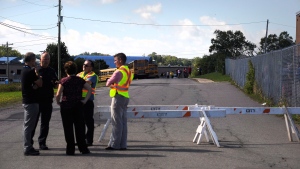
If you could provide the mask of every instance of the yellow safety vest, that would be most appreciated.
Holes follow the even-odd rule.
[[[123,65],[118,69],[122,74],[122,79],[117,83],[113,83],[115,84],[111,85],[110,93],[110,97],[114,97],[117,93],[120,95],[125,96],[123,97],[129,98],[129,95],[128,90],[133,78],[133,76],[130,71],[128,67]]]
[[[97,78],[96,83],[94,88],[92,88],[92,92],[91,92],[94,96],[95,92],[95,89],[98,82],[98,76],[92,71],[84,76],[85,71],[84,73],[84,71],[79,73],[76,75],[84,79],[85,81],[89,78],[93,76],[96,76]],[[87,90],[83,88],[82,91],[82,97],[86,97],[88,90]]]

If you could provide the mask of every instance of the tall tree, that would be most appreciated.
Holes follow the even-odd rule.
[[[267,38],[266,45],[266,52],[270,52],[274,50],[282,49],[283,48],[288,47],[295,44],[293,41],[293,38],[286,32],[288,31],[284,31],[280,33],[278,37],[276,34],[269,34]],[[260,53],[264,53],[265,45],[265,37],[262,37],[260,43],[260,47],[259,49]]]
[[[252,56],[253,56],[256,45],[253,43],[249,41],[247,41],[245,37],[241,31],[236,31],[234,32],[230,30],[226,31],[224,31],[217,30],[213,33],[216,34],[216,38],[211,39],[212,44],[209,49],[209,52],[224,54],[226,57],[235,58],[241,55]]]
[[[13,49],[10,47],[8,47],[8,49],[4,46],[0,46],[0,57],[6,56],[21,57],[22,57],[21,53],[17,50]]]
[[[61,58],[61,72],[58,72],[58,44],[54,43],[48,44],[46,49],[45,51],[49,53],[51,58],[49,66],[51,66],[58,74],[61,73],[62,77],[66,76],[65,72],[63,70],[63,65],[68,61],[73,60],[73,58],[71,58],[68,52],[67,46],[66,46],[64,42],[61,42],[60,46]]]
[[[293,42],[293,38],[286,32],[288,31],[283,31],[285,32],[281,32],[278,39],[279,41],[279,47],[282,48],[288,47],[295,44],[295,42]]]

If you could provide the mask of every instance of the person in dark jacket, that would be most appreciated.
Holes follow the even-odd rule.
[[[43,84],[43,86],[38,89],[39,114],[36,123],[37,126],[39,119],[39,117],[41,117],[40,130],[40,134],[38,138],[39,146],[40,150],[48,150],[48,146],[46,145],[46,141],[49,131],[49,123],[51,118],[53,107],[52,105],[54,96],[54,90],[57,86],[58,80],[57,75],[54,69],[49,66],[50,62],[50,55],[46,52],[41,55],[40,62],[40,66],[37,67],[37,71],[40,77],[41,76],[42,76]]]
[[[43,82],[41,78],[38,76],[37,72],[34,67],[35,67],[36,57],[34,53],[30,52],[29,52],[25,54],[24,60],[25,64],[22,70],[21,76],[22,94],[22,105],[24,108],[24,122],[23,126],[24,134],[23,133],[24,139],[24,154],[25,156],[34,155],[38,155],[40,154],[38,150],[34,149],[32,140],[34,131],[36,126],[36,121],[38,117],[39,110],[38,97],[37,89],[42,86]]]

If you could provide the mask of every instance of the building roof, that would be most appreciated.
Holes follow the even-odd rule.
[[[0,57],[0,63],[7,63],[7,57]],[[18,57],[8,57],[9,62],[10,62]]]
[[[102,56],[86,55],[77,55],[79,56],[75,56],[74,60],[79,59],[77,58],[82,58],[86,60],[93,60],[91,61],[99,60],[101,59],[105,61],[107,65],[109,65],[110,68],[114,68],[116,67],[114,63],[114,57],[112,56]],[[151,58],[148,56],[127,56],[127,60],[126,62],[128,63],[135,60],[148,60]]]

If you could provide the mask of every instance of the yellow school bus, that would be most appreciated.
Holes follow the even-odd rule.
[[[117,68],[110,68],[108,69],[104,69],[100,70],[99,81],[106,81],[111,77],[115,70],[117,70]]]
[[[128,65],[129,68],[131,72],[132,73],[134,74],[134,78],[147,78],[149,73],[148,64],[148,60],[135,60],[131,62]]]
[[[158,78],[159,77],[158,72],[158,65],[156,64],[149,64],[148,67],[148,77],[153,77]]]

